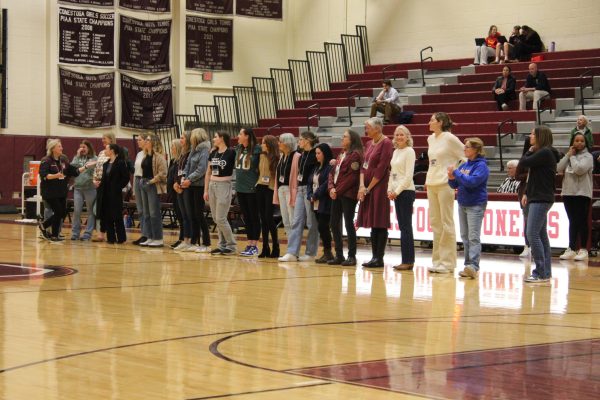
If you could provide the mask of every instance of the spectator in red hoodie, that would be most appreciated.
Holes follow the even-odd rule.
[[[488,64],[488,57],[496,56],[494,63],[498,63],[499,59],[499,48],[497,52],[496,50],[498,43],[498,39],[501,35],[498,31],[496,25],[491,25],[484,44],[476,47],[474,60],[473,64],[476,65],[482,64],[483,65]]]

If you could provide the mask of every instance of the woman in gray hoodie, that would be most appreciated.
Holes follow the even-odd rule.
[[[569,246],[559,258],[567,260],[585,261],[588,257],[587,247],[588,231],[588,214],[593,192],[593,156],[588,152],[585,134],[578,132],[572,136],[569,150],[557,165],[557,173],[564,173],[562,188],[562,196],[564,205],[569,221]]]
[[[71,240],[77,240],[90,241],[96,221],[93,211],[93,207],[96,197],[96,189],[93,183],[92,178],[97,157],[91,143],[87,140],[83,140],[78,148],[77,153],[72,160],[71,165],[80,169],[80,174],[74,179],[74,207]],[[88,213],[87,224],[85,232],[80,239],[81,223],[81,214],[83,209],[84,199]]]

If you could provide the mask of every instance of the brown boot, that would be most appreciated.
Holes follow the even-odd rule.
[[[318,264],[325,264],[334,259],[331,249],[324,249],[324,251],[323,256],[319,258],[316,260],[314,261]]]
[[[402,263],[404,264],[397,265],[393,267],[395,269],[393,270],[402,271],[409,271],[413,269],[414,265],[412,264],[406,264]]]

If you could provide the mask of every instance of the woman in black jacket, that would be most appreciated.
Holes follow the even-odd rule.
[[[516,98],[515,88],[516,90],[516,82],[515,78],[511,75],[511,68],[505,64],[502,71],[502,75],[496,79],[493,89],[494,98],[497,103],[497,107],[499,111],[507,111],[509,108],[507,104],[507,102]]]
[[[123,208],[123,198],[122,191],[127,185],[130,179],[129,171],[121,147],[113,143],[107,146],[104,153],[109,157],[108,161],[104,163],[102,177],[98,190],[96,210],[97,214],[105,224],[107,236],[107,243],[124,243],[126,240],[126,235],[122,212]]]
[[[315,149],[315,155],[317,160],[317,164],[312,172],[309,176],[307,188],[307,198],[312,204],[312,208],[315,213],[318,224],[318,230],[323,246],[323,256],[315,260],[316,263],[322,264],[327,263],[334,258],[332,251],[332,237],[329,225],[330,221],[331,207],[331,200],[328,190],[328,179],[331,168],[330,162],[333,157],[331,149],[327,143],[321,143]]]
[[[522,28],[523,35],[521,39],[515,46],[515,58],[519,61],[529,61],[533,53],[540,52],[543,50],[543,44],[541,39],[538,33],[530,27],[523,25]]]
[[[63,150],[62,145],[59,139],[52,139],[47,142],[47,155],[41,161],[39,174],[41,179],[41,194],[44,201],[49,205],[54,214],[44,221],[38,221],[38,225],[44,238],[55,242],[63,240],[58,237],[60,224],[66,215],[66,201],[68,190],[68,177],[73,177],[79,175],[80,170],[70,165],[67,157],[63,155]],[[47,231],[48,227],[52,228],[50,235]]]

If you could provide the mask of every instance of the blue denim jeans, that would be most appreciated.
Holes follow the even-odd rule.
[[[92,235],[95,224],[95,217],[93,211],[93,205],[96,198],[96,189],[93,187],[86,189],[82,189],[74,188],[74,206],[71,237],[77,240],[80,236],[81,226],[81,214],[83,209],[84,199],[88,212],[88,216],[86,229],[82,239],[90,239]]]
[[[142,202],[142,191],[140,182],[143,177],[137,176],[134,177],[134,182],[133,186],[136,205],[136,207],[138,214],[138,218],[140,225],[141,235],[147,237],[149,234],[145,228],[143,222],[144,216]]]
[[[414,264],[415,260],[414,243],[413,236],[412,221],[413,207],[415,199],[415,191],[411,190],[404,190],[398,195],[394,201],[396,214],[401,235],[401,246],[402,264]]]
[[[547,214],[553,203],[528,203],[528,213],[526,233],[528,239],[531,247],[532,257],[535,263],[536,267],[534,271],[532,271],[532,275],[536,275],[542,278],[552,278],[551,267],[551,249],[547,231]]]
[[[146,231],[148,239],[157,240],[163,240],[163,232],[162,219],[160,205],[160,200],[158,196],[157,189],[155,184],[149,184],[147,179],[143,178],[140,180],[143,215],[143,220],[142,225]]]
[[[300,186],[298,187],[294,210],[294,217],[288,239],[288,245],[286,253],[298,256],[299,255],[305,223],[308,228],[308,235],[306,241],[306,247],[305,254],[311,256],[316,256],[318,248],[318,243],[319,239],[318,232],[318,226],[315,213],[312,210],[312,204],[307,198],[307,186]]]
[[[471,265],[475,270],[479,270],[479,264],[481,253],[481,245],[480,236],[482,223],[486,208],[487,203],[483,203],[483,204],[471,206],[465,206],[459,205],[458,210],[461,237],[464,248],[464,265]]]

